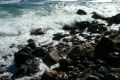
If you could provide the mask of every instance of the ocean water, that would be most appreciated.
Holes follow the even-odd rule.
[[[104,3],[98,2],[90,2],[70,1],[44,1],[40,2],[29,2],[31,3],[25,2],[10,3],[4,4],[0,4],[0,64],[4,64],[8,66],[10,66],[13,62],[14,57],[14,53],[18,51],[17,45],[24,45],[28,43],[26,41],[29,39],[34,39],[37,45],[37,46],[47,44],[52,42],[55,44],[57,44],[58,43],[52,40],[53,34],[60,32],[65,33],[69,33],[61,28],[66,24],[71,24],[75,22],[76,21],[91,21],[95,19],[91,18],[92,12],[94,11],[98,13],[107,17],[112,16],[120,12],[120,6],[119,2],[113,2],[109,1]],[[37,28],[43,28],[48,32],[44,35],[38,36],[30,35],[30,32]],[[75,14],[78,9],[82,9],[86,11],[88,14],[84,16],[80,16],[76,14]],[[5,55],[9,55],[9,54],[13,56],[9,57],[7,58],[9,59],[5,60],[1,57]],[[114,27],[112,26],[108,27],[111,29],[118,29],[119,25],[114,25]],[[108,24],[104,21],[99,20],[100,23],[103,23]],[[11,48],[9,47],[13,44],[15,44],[15,47]]]

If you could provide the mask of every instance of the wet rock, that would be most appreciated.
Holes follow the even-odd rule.
[[[97,60],[98,58],[104,60],[105,62],[106,60],[108,64],[112,66],[119,66],[120,56],[119,50],[120,49],[116,48],[115,43],[114,41],[108,38],[104,37],[103,37],[99,43],[97,45],[95,49],[95,54],[94,55]]]
[[[69,30],[67,31],[75,30],[75,27],[74,27],[70,25],[64,25],[63,28],[63,30]]]
[[[16,64],[17,67],[20,67],[22,63],[23,64],[26,60],[29,60],[35,58],[31,55],[27,53],[23,52],[19,52],[14,54],[15,59],[14,60]]]
[[[120,80],[120,74],[118,73],[109,73],[106,77],[107,80]]]
[[[73,47],[70,51],[70,53],[69,51],[67,57],[68,57],[73,60],[74,60],[78,59],[75,57],[80,57],[80,59],[84,59],[87,55],[85,52],[85,48],[84,47],[80,45],[77,45]]]
[[[60,40],[60,39],[65,37],[69,35],[61,33],[56,33],[58,34],[54,34],[53,40],[58,40],[56,41]]]
[[[109,25],[115,24],[119,24],[120,22],[120,13],[116,14],[116,15],[111,17],[110,20],[108,20]]]
[[[78,30],[72,30],[70,31],[70,35],[74,35],[79,33],[81,32],[77,29]]]
[[[92,12],[93,16],[92,14],[92,18],[97,19],[105,20],[106,21],[110,19],[108,18],[103,16],[95,12]]]
[[[75,28],[80,30],[81,31],[85,30],[85,29],[91,25],[91,23],[87,21],[84,21],[80,22],[76,22],[74,26],[75,26]]]
[[[58,80],[55,78],[59,76],[58,72],[54,71],[48,71],[50,72],[46,72],[42,75],[41,80]]]
[[[60,59],[59,61],[59,65],[62,66],[71,66],[72,62],[72,60],[70,59]]]
[[[34,40],[32,39],[30,39],[26,42],[28,42],[28,45],[26,45],[32,49],[32,50],[36,48],[36,45]]]
[[[32,56],[33,55],[36,57],[42,58],[46,56],[48,53],[46,48],[38,47],[39,48],[35,48],[32,52]]]
[[[9,78],[11,77],[9,76],[2,76],[1,78],[0,76],[0,80],[13,80]]]
[[[92,33],[102,33],[106,31],[107,30],[107,26],[104,25],[106,24],[100,24],[97,22],[93,22],[91,26],[88,27],[88,31]]]
[[[56,63],[60,60],[60,57],[57,50],[53,50],[53,51],[49,53],[46,57],[43,58],[43,62],[48,66],[50,66]]]
[[[37,28],[39,29],[34,30],[29,34],[32,35],[42,35],[46,33],[47,32],[43,29],[41,28]]]
[[[108,53],[113,52],[114,52],[114,42],[108,38],[104,37],[103,37],[97,45],[95,49],[96,55],[97,53],[99,57],[103,57],[108,56]]]
[[[17,66],[17,71],[12,75],[11,79],[13,79],[14,80],[14,79],[22,77],[26,75],[31,76],[32,76],[37,72],[39,71],[39,63],[40,63],[39,59],[35,58],[34,58],[30,60],[26,60],[24,63],[23,62],[19,68]]]
[[[87,15],[87,13],[83,10],[79,9],[76,13],[76,14],[81,15]]]
[[[89,75],[89,77],[85,80],[102,80],[100,78],[94,75]]]

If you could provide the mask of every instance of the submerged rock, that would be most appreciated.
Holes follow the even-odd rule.
[[[39,29],[34,30],[29,34],[32,35],[42,35],[46,33],[47,32],[43,29],[41,28],[37,28]]]
[[[81,15],[87,15],[87,14],[84,10],[80,9],[76,12],[76,14]]]

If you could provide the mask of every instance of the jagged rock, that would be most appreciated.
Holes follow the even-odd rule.
[[[29,52],[29,48],[25,48],[23,49],[22,49],[16,53],[14,55],[14,60],[16,64],[17,67],[20,67],[22,63],[23,63],[27,60],[33,59],[34,58],[31,54],[30,52],[32,51]]]
[[[32,35],[42,35],[46,33],[47,32],[43,29],[41,28],[37,28],[39,29],[34,30],[29,34]]]
[[[81,31],[85,30],[85,29],[91,25],[91,23],[87,21],[83,21],[81,22],[75,22],[75,26],[74,24],[75,28],[75,29],[79,29]]]
[[[14,80],[14,79],[22,77],[26,75],[31,76],[35,75],[34,74],[40,70],[39,67],[39,63],[40,63],[39,59],[35,58],[34,58],[30,60],[27,60],[23,63],[21,65],[18,69],[17,67],[17,71],[12,75],[11,79]]]
[[[80,45],[77,45],[75,46],[68,52],[67,57],[73,60],[76,60],[78,56],[80,59],[84,59],[87,55],[85,52],[85,48],[84,47]]]
[[[54,50],[48,54],[44,59],[43,57],[43,62],[48,66],[50,66],[56,63],[60,60],[60,57],[57,50]]]
[[[76,14],[81,15],[87,15],[87,13],[83,10],[79,9],[76,13]]]
[[[38,47],[36,48],[32,51],[32,55],[34,55],[36,57],[42,58],[46,56],[48,53],[46,48]]]
[[[54,34],[53,40],[58,40],[56,41],[60,40],[60,39],[65,37],[69,35],[61,33],[56,33],[58,34]]]
[[[104,25],[106,24],[100,24],[97,22],[93,22],[91,26],[88,27],[88,31],[92,33],[102,33],[106,31],[107,30],[107,26]]]

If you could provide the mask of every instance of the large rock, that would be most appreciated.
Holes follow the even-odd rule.
[[[32,35],[41,35],[46,33],[47,32],[43,29],[41,28],[37,28],[39,29],[34,30],[29,34]]]
[[[54,34],[53,40],[58,40],[56,41],[60,40],[60,39],[65,37],[69,35],[61,33],[56,33],[58,34]]]
[[[88,31],[92,33],[102,33],[106,31],[107,30],[107,26],[104,25],[106,24],[100,24],[97,22],[93,22],[91,26],[88,27]]]
[[[16,53],[14,55],[14,60],[16,64],[17,67],[20,67],[22,63],[23,64],[26,60],[29,60],[34,58],[30,52],[29,53],[29,48],[24,48],[22,49]]]
[[[36,45],[34,40],[32,39],[30,39],[26,42],[28,42],[28,45],[26,45],[32,49],[32,50],[36,48]]]
[[[92,14],[92,18],[97,19],[105,20],[106,21],[110,19],[111,18],[105,17],[104,16],[99,14],[95,12],[92,12],[93,16]]]
[[[46,48],[38,47],[32,51],[32,55],[34,55],[36,57],[42,58],[46,56],[48,53]]]
[[[109,65],[114,66],[119,66],[120,62],[120,48],[119,50],[116,46],[116,43],[112,40],[108,38],[104,37],[103,37],[97,45],[95,49],[95,54],[94,55],[96,59],[101,59],[107,62]]]
[[[60,59],[60,57],[57,50],[53,50],[53,51],[49,53],[46,57],[43,58],[43,62],[48,66],[50,66],[56,64]]]
[[[84,30],[91,25],[91,23],[87,21],[83,21],[81,22],[76,22],[74,26],[75,26],[75,28],[80,30],[83,31]]]
[[[40,63],[39,59],[35,58],[34,58],[30,60],[27,60],[23,63],[22,64],[19,68],[17,66],[17,71],[12,75],[11,79],[14,80],[14,79],[22,77],[26,75],[31,76],[36,75],[34,74],[41,70],[39,68],[39,63]]]
[[[119,24],[120,22],[120,13],[119,13],[116,15],[111,17],[108,21],[109,25],[115,24]]]
[[[73,60],[76,60],[78,56],[81,60],[83,59],[88,56],[87,55],[85,52],[85,48],[84,47],[80,45],[77,45],[73,47],[70,51],[70,53],[69,51],[67,57]]]
[[[87,15],[87,13],[83,10],[79,9],[76,13],[76,14],[81,15]]]

